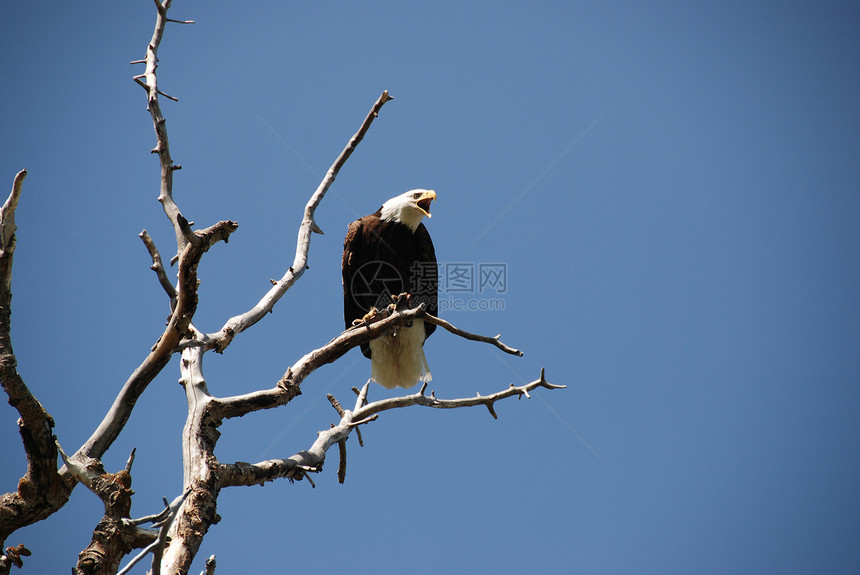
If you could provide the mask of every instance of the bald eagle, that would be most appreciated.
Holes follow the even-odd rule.
[[[354,221],[349,227],[344,243],[342,270],[344,301],[344,319],[347,330],[375,309],[381,309],[393,302],[391,298],[405,292],[411,294],[413,304],[424,303],[428,312],[437,316],[438,271],[434,247],[427,229],[421,221],[425,216],[430,219],[430,204],[437,198],[434,190],[416,189],[391,198],[374,213]],[[423,350],[423,344],[437,326],[418,318],[409,325],[394,329],[361,346],[362,353],[371,360],[371,380],[387,388],[401,387],[408,388],[419,382],[431,381],[431,374]]]

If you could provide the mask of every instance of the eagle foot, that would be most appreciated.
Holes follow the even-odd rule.
[[[392,298],[393,303],[389,307],[393,310],[391,311],[408,309],[411,307],[412,299],[412,294],[404,292],[398,295],[393,295]]]
[[[352,325],[355,326],[371,323],[376,317],[379,313],[379,310],[375,307],[371,307],[368,313],[363,316],[362,318],[353,320]]]

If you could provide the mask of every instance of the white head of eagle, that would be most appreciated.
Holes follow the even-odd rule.
[[[350,225],[345,239],[342,263],[345,326],[349,328],[373,312],[373,308],[380,309],[391,303],[392,297],[404,293],[411,294],[413,303],[423,303],[430,314],[437,315],[438,272],[435,251],[429,234],[421,219],[430,217],[430,204],[437,198],[434,190],[415,189],[389,199],[374,213],[357,220]],[[391,330],[361,347],[362,354],[371,359],[371,379],[387,388],[400,387],[408,388],[420,381],[430,381],[431,375],[423,350],[424,341],[434,332],[436,325],[416,319],[411,325]]]
[[[390,221],[403,223],[414,232],[417,228],[424,216],[431,218],[430,209],[430,203],[436,199],[436,194],[434,190],[415,189],[394,197],[386,201],[380,209],[382,221]]]

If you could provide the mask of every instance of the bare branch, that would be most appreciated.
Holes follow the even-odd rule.
[[[203,230],[193,232],[197,240],[193,243],[186,243],[178,262],[178,288],[176,305],[168,321],[167,326],[147,357],[126,382],[100,425],[78,452],[82,456],[100,458],[117,437],[127,421],[137,400],[157,374],[163,369],[179,346],[181,339],[188,330],[197,307],[197,267],[203,255],[211,246],[220,241],[226,241],[239,224],[235,222],[223,221]]]
[[[15,251],[16,237],[15,211],[19,200],[23,181],[27,174],[27,170],[22,170],[15,176],[11,193],[0,210],[0,382],[8,396],[10,405],[16,408],[21,416],[25,426],[37,431],[41,429],[49,417],[42,406],[31,393],[16,370],[17,362],[11,343],[11,287],[13,256]]]
[[[305,355],[289,368],[274,388],[237,396],[217,399],[212,407],[214,413],[219,417],[227,418],[240,417],[253,411],[278,407],[287,403],[301,393],[300,385],[308,375],[323,365],[333,362],[353,348],[377,337],[390,328],[407,324],[425,313],[423,305],[415,308],[400,310],[389,307],[377,314],[378,321],[368,324],[362,324],[345,331],[324,346]]]
[[[95,489],[93,482],[95,478],[105,473],[102,463],[97,459],[80,456],[75,460],[66,455],[59,442],[55,440],[57,448],[64,464],[68,470],[74,477],[78,481],[91,490]]]
[[[356,393],[357,397],[355,405],[354,411],[356,411],[362,407],[367,404],[367,395],[369,390],[369,386],[370,382],[369,381],[364,384],[360,391],[354,387],[351,389]]]
[[[302,471],[321,471],[328,450],[335,444],[342,444],[352,430],[375,419],[383,411],[417,405],[434,408],[452,409],[482,405],[487,407],[492,415],[497,418],[493,406],[495,402],[511,397],[530,397],[528,392],[540,387],[552,390],[567,387],[548,383],[542,368],[540,378],[522,386],[513,386],[487,396],[446,400],[424,395],[425,385],[418,393],[364,404],[368,383],[361,391],[354,411],[345,410],[339,424],[318,433],[317,439],[308,450],[299,452],[286,459],[273,459],[254,464],[239,462],[231,465],[219,464],[218,474],[222,487],[259,485],[279,478],[300,479]],[[345,459],[342,452],[341,467],[338,472],[339,478],[345,477]]]
[[[176,215],[178,223],[181,232],[187,243],[191,243],[199,246],[202,240],[196,235],[191,227],[193,223],[188,221],[180,212]]]
[[[152,151],[159,156],[161,168],[161,184],[158,199],[175,231],[177,242],[177,253],[181,252],[185,245],[186,240],[182,232],[178,219],[180,212],[173,198],[173,173],[178,167],[174,165],[170,152],[166,121],[161,111],[158,96],[163,95],[171,99],[175,99],[163,93],[158,87],[158,81],[156,72],[158,65],[157,52],[163,37],[165,26],[168,20],[167,14],[171,1],[165,0],[163,4],[156,1],[157,14],[155,27],[144,58],[145,72],[133,79],[147,91],[147,108],[151,115],[157,139],[156,147]]]
[[[216,559],[215,555],[211,555],[205,562],[205,570],[200,575],[213,575],[215,571],[216,565]]]
[[[354,419],[364,419],[378,413],[386,410],[414,405],[419,405],[434,408],[448,409],[483,405],[487,407],[493,417],[498,418],[493,409],[493,404],[499,400],[514,396],[524,396],[529,397],[528,392],[536,388],[541,387],[548,389],[564,389],[565,385],[554,385],[547,382],[545,378],[545,373],[542,368],[540,378],[523,386],[516,386],[512,384],[506,389],[487,396],[476,395],[476,397],[450,400],[439,400],[432,393],[429,397],[424,394],[425,386],[417,393],[405,396],[386,399],[371,403],[355,411]]]
[[[337,474],[339,483],[343,484],[345,481],[347,460],[346,439],[342,439],[338,441],[339,453],[339,465]]]
[[[154,539],[128,563],[117,575],[122,575],[126,574],[149,553],[153,553],[153,574],[159,572],[161,555],[166,541],[167,532],[176,516],[179,509],[191,490],[187,490],[182,494],[175,498],[171,504],[164,499],[165,509],[158,514],[136,519],[123,519],[123,525],[136,528]],[[142,523],[150,523],[159,528],[158,530],[139,528]]]
[[[167,98],[175,102],[178,102],[179,100],[178,98],[171,96],[165,93],[160,90],[156,90],[158,94]]]
[[[300,229],[295,262],[282,280],[274,284],[268,301],[257,305],[261,312],[254,318],[256,307],[235,328],[229,325],[213,336],[196,333],[184,343],[181,381],[185,386],[189,407],[188,418],[183,433],[185,485],[192,490],[191,498],[187,501],[170,531],[171,543],[160,562],[162,567],[171,571],[186,569],[196,553],[204,535],[215,518],[215,503],[226,472],[220,470],[213,452],[218,435],[217,428],[222,420],[224,411],[220,402],[209,396],[202,373],[202,355],[209,348],[220,352],[229,344],[233,336],[258,321],[306,270],[311,233],[321,231],[313,218],[315,210],[343,163],[363,136],[378,109],[388,98],[384,93],[373,112],[339,158],[307,205]],[[293,382],[283,377],[274,391],[242,396],[235,402],[227,402],[233,413],[262,409],[260,402],[283,404],[299,393],[299,383],[305,374],[298,372],[299,382]],[[294,479],[306,478],[313,487],[313,482],[308,474],[317,470],[299,459],[291,462],[274,462],[273,468]],[[181,215],[177,213],[176,220],[187,243],[183,253],[199,244]],[[182,307],[184,289],[183,270],[180,262],[179,287],[177,298],[177,308]],[[330,362],[349,348],[343,348],[343,352],[330,354]],[[196,290],[188,289],[188,294],[196,299]],[[240,469],[241,465],[236,464],[232,469]],[[317,361],[327,361],[324,356]]]
[[[171,308],[175,306],[176,293],[176,289],[170,281],[166,274],[160,254],[154,242],[146,230],[144,230],[139,234],[151,257],[153,263],[150,267],[156,274],[161,285],[169,297],[171,302]]]
[[[306,205],[302,222],[299,229],[295,256],[293,262],[281,279],[277,281],[254,307],[246,312],[229,319],[218,333],[208,335],[208,346],[220,353],[227,347],[235,336],[253,325],[270,312],[278,301],[298,280],[307,268],[308,255],[312,233],[322,233],[314,218],[315,211],[342,167],[363,138],[384,104],[393,98],[385,90],[373,106],[357,132],[351,138],[331,167]]]
[[[331,394],[327,394],[327,398],[332,405],[334,409],[338,412],[339,416],[343,417],[344,413],[344,410],[340,404],[335,397]]]
[[[370,384],[369,379],[359,391],[356,387],[352,387],[352,390],[356,393],[357,397],[354,410],[357,410],[367,404],[367,396]],[[356,434],[360,447],[364,447],[361,431],[359,427],[355,427]],[[424,385],[426,386],[426,381]]]
[[[0,495],[0,549],[7,536],[17,529],[45,518],[67,501],[73,482],[65,483],[57,473],[57,451],[52,437],[53,419],[30,391],[17,369],[17,359],[12,347],[11,332],[11,286],[13,259],[16,241],[15,211],[21,195],[23,182],[27,174],[27,170],[22,170],[15,176],[10,194],[0,210],[0,384],[7,396],[9,404],[17,410],[20,416],[18,426],[27,459],[27,471],[19,481],[17,491]]]
[[[173,500],[163,512],[165,516],[153,524],[160,528],[157,540],[151,546],[153,555],[151,571],[151,575],[160,575],[163,554],[168,538],[168,534],[184,502],[191,492],[191,488],[187,488],[184,493]]]
[[[145,547],[123,568],[117,572],[117,575],[126,575],[131,572],[132,568],[138,564],[148,554],[154,551],[156,547],[160,544],[159,540],[157,538]]]
[[[338,482],[342,484],[345,482],[347,458],[346,439],[342,439],[338,441],[339,453]],[[336,398],[331,394],[327,394],[327,398],[342,419],[346,412]]]
[[[105,511],[103,517],[94,529],[91,542],[79,555],[77,566],[73,572],[77,574],[86,574],[115,573],[123,557],[136,548],[147,546],[158,540],[158,532],[138,527],[139,523],[129,519],[132,492],[131,487],[132,480],[130,471],[134,460],[135,450],[132,451],[124,469],[114,474],[106,472],[100,460],[90,458],[83,462],[67,456],[58,442],[58,450],[69,472],[102,500]]]
[[[18,172],[14,178],[11,192],[4,204],[0,210],[0,257],[6,257],[11,258],[15,246],[14,235],[16,228],[14,216],[20,196],[23,182],[27,175],[27,169]],[[4,282],[9,282],[11,277],[3,277]],[[5,285],[7,290],[9,285]]]
[[[136,449],[137,448],[133,448],[127,461],[126,465],[125,470],[127,473],[131,473],[131,469],[135,459]]]
[[[439,326],[454,334],[469,340],[487,343],[494,345],[503,351],[510,354],[518,356],[523,356],[523,352],[517,349],[509,347],[500,341],[500,334],[494,337],[490,337],[471,333],[461,329],[442,319],[427,313],[425,313],[424,320]]]
[[[222,487],[261,485],[265,482],[280,478],[286,478],[292,481],[303,479],[308,472],[318,472],[320,469],[310,464],[316,460],[307,452],[300,452],[286,459],[273,459],[253,464],[242,462],[237,462],[233,464],[221,464],[217,471]]]
[[[174,165],[170,156],[165,123],[158,104],[157,69],[157,50],[163,35],[170,0],[164,0],[163,4],[156,1],[157,13],[155,28],[145,56],[146,72],[134,79],[147,90],[148,108],[152,116],[157,138],[157,145],[153,151],[159,155],[161,163],[161,190],[159,198],[177,234],[178,256],[178,288],[176,292],[176,301],[166,328],[149,354],[124,384],[110,409],[96,430],[73,458],[84,457],[100,458],[117,437],[127,421],[137,400],[150,383],[169,361],[189,327],[197,305],[197,266],[203,254],[217,241],[226,241],[238,225],[234,222],[220,222],[210,228],[195,233],[190,231],[189,224],[182,217],[172,197],[172,173],[180,166]],[[189,243],[186,237],[190,233],[195,240],[194,244]]]
[[[412,308],[405,308],[409,300],[401,295],[398,306],[390,306],[380,311],[371,319],[371,323],[363,323],[346,330],[322,347],[312,351],[304,356],[289,368],[274,388],[231,397],[217,399],[212,407],[214,413],[223,418],[239,417],[256,410],[278,407],[287,403],[301,393],[300,386],[306,377],[323,365],[333,362],[355,347],[376,338],[389,329],[406,324],[418,318],[423,318],[442,326],[453,334],[472,340],[490,343],[508,353],[515,355],[522,355],[520,351],[506,345],[499,341],[499,336],[489,337],[470,333],[427,313],[423,305]]]
[[[177,518],[169,528],[166,536],[170,541],[170,545],[160,550],[164,554],[159,559],[159,567],[152,570],[155,575],[162,569],[170,573],[187,571],[210,525],[216,521],[216,502],[220,489],[213,468],[217,463],[214,451],[219,434],[217,427],[221,422],[210,416],[213,399],[207,388],[202,365],[205,349],[201,343],[183,348],[180,366],[180,382],[185,390],[189,413],[182,433],[184,484],[189,496],[177,513]]]
[[[31,556],[31,552],[22,543],[14,547],[7,547],[2,555],[0,555],[0,575],[7,575],[11,572],[11,568],[13,565],[19,568],[23,568],[23,563],[22,556]]]

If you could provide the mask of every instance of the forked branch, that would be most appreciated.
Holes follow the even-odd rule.
[[[10,405],[19,412],[18,426],[27,459],[27,471],[19,481],[17,490],[0,496],[0,550],[7,536],[20,527],[31,524],[47,517],[66,502],[74,482],[64,482],[57,472],[57,451],[52,437],[53,419],[29,389],[17,369],[17,359],[12,347],[11,332],[11,280],[16,238],[15,212],[21,195],[23,182],[27,174],[27,170],[22,170],[15,176],[10,194],[0,210],[0,382]],[[12,563],[21,562],[13,547],[12,555],[3,555],[7,558],[14,557]],[[8,565],[11,559],[2,561]]]
[[[266,315],[289,289],[297,282],[307,268],[308,257],[312,233],[323,233],[315,220],[315,211],[342,167],[364,137],[383,105],[393,98],[384,90],[360,126],[358,131],[353,135],[327,172],[324,178],[305,206],[302,222],[299,229],[295,254],[293,263],[279,280],[275,281],[273,285],[253,308],[242,314],[230,318],[218,332],[207,336],[207,347],[213,349],[220,353],[229,345],[235,336],[256,323]]]
[[[233,464],[220,464],[218,473],[222,486],[244,486],[257,485],[280,478],[295,480],[307,477],[308,473],[321,471],[328,451],[335,443],[340,446],[341,464],[338,471],[339,481],[345,474],[345,442],[352,430],[376,419],[379,414],[385,411],[418,405],[432,408],[452,409],[484,405],[494,418],[498,417],[494,408],[495,402],[511,397],[530,397],[529,392],[540,387],[551,390],[563,388],[567,386],[550,384],[545,378],[543,368],[538,379],[521,386],[511,385],[507,388],[486,396],[455,399],[436,399],[435,394],[425,395],[426,384],[415,394],[381,400],[365,404],[369,381],[361,390],[354,410],[345,410],[341,407],[342,415],[339,423],[326,430],[318,431],[318,436],[309,449],[297,453],[285,459],[273,459],[253,464],[241,462]]]
[[[491,337],[470,333],[427,313],[423,304],[413,307],[406,307],[408,299],[401,296],[399,300],[400,304],[390,306],[376,313],[369,323],[365,322],[346,330],[323,346],[308,353],[287,369],[285,373],[274,388],[215,400],[212,408],[214,413],[223,418],[240,417],[253,411],[278,407],[285,404],[301,393],[300,386],[306,377],[322,366],[337,360],[350,350],[379,336],[390,329],[407,324],[416,319],[423,318],[444,327],[450,332],[466,339],[489,343],[510,354],[521,356],[522,352],[501,342],[499,336]]]
[[[126,520],[130,525],[138,526],[144,523],[150,523],[156,528],[155,539],[131,560],[117,575],[126,575],[140,561],[149,553],[153,554],[151,574],[156,575],[160,573],[161,560],[167,540],[167,534],[182,505],[191,491],[186,489],[184,493],[175,498],[172,502],[168,503],[166,499],[162,499],[166,508],[158,514],[133,520]],[[148,533],[153,533],[153,529],[137,528]]]
[[[386,399],[371,403],[363,407],[356,409],[354,417],[359,420],[365,420],[383,411],[415,405],[419,405],[433,408],[450,409],[483,405],[487,408],[494,419],[498,418],[494,408],[495,402],[513,396],[530,398],[529,392],[539,387],[550,389],[562,389],[567,386],[550,384],[545,378],[545,370],[541,369],[540,377],[536,380],[521,386],[511,384],[508,388],[486,396],[477,395],[476,397],[447,400],[436,398],[433,392],[430,396],[424,395],[428,384],[424,383],[417,393],[405,396]]]
[[[58,449],[70,473],[102,500],[105,509],[103,517],[94,529],[91,542],[78,556],[78,562],[72,573],[83,575],[115,573],[122,559],[134,549],[148,546],[157,539],[158,533],[152,530],[144,529],[128,519],[131,505],[131,468],[134,458],[134,449],[125,467],[115,474],[106,472],[98,459],[78,460],[68,458],[58,443]]]
[[[320,367],[336,360],[352,349],[377,337],[387,330],[410,322],[426,313],[422,306],[402,310],[387,308],[378,314],[374,323],[360,325],[345,331],[323,346],[308,353],[291,366],[287,370],[273,388],[231,397],[221,398],[214,400],[211,409],[218,418],[229,418],[240,417],[254,411],[278,407],[287,403],[301,393],[300,387],[305,378]]]
[[[163,37],[166,24],[171,20],[166,17],[172,0],[155,0],[157,11],[156,24],[144,58],[133,62],[133,64],[145,63],[144,73],[134,77],[135,81],[147,91],[147,107],[151,115],[157,139],[156,145],[151,152],[158,155],[161,168],[161,185],[158,199],[175,231],[177,243],[177,255],[181,252],[187,241],[182,232],[179,219],[180,211],[173,198],[173,172],[182,168],[174,164],[170,152],[166,121],[160,108],[159,94],[175,101],[176,99],[159,90],[156,71],[158,66],[158,50]]]

